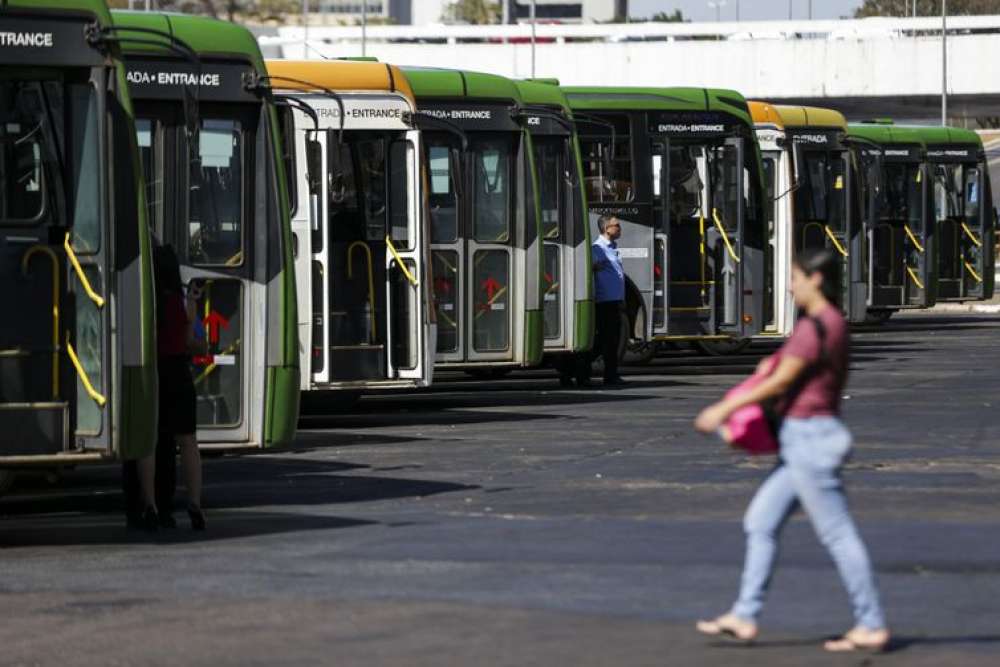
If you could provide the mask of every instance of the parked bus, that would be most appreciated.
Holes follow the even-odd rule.
[[[532,138],[541,212],[544,264],[543,287],[544,351],[552,364],[571,363],[565,355],[590,351],[593,342],[594,324],[593,278],[591,267],[591,241],[578,136],[569,105],[557,81],[517,81],[524,106],[525,123]]]
[[[132,96],[136,101],[138,139],[148,188],[148,215],[157,237],[177,251],[184,283],[197,285],[203,294],[197,303],[209,348],[208,354],[194,358],[193,374],[197,393],[198,440],[203,448],[252,448],[290,443],[297,423],[300,381],[294,266],[286,181],[276,111],[266,81],[264,63],[253,35],[242,26],[212,19],[174,14],[117,11],[112,13],[117,28],[130,36],[124,45]],[[145,30],[172,36],[174,48],[141,41]]]
[[[632,345],[648,358],[658,341],[691,341],[703,352],[715,354],[738,351],[763,329],[764,257],[766,242],[765,187],[759,148],[746,102],[739,93],[727,90],[692,88],[564,87],[578,126],[592,234],[600,215],[614,215],[623,225],[619,249],[626,271],[626,312],[622,321]]]
[[[867,262],[863,274],[867,283],[867,305],[870,318],[884,320],[897,310],[932,307],[935,303],[937,290],[937,255],[938,251],[933,213],[933,193],[930,166],[927,161],[926,146],[919,131],[891,125],[882,120],[848,125],[848,141],[867,142],[859,151],[865,183],[865,232],[868,249],[864,256]]]
[[[933,196],[939,251],[937,301],[987,300],[993,297],[995,277],[995,257],[994,253],[995,213],[993,208],[990,176],[981,137],[974,131],[951,127],[927,126],[911,128],[919,132],[927,147],[927,157],[933,173]]]
[[[435,335],[430,304],[430,290],[421,135],[414,127],[415,101],[406,78],[397,67],[376,62],[268,60],[267,65],[271,86],[276,90],[284,141],[296,257],[302,390],[337,390],[427,386],[431,383]]]
[[[90,462],[144,457],[154,450],[156,426],[156,367],[150,243],[143,204],[143,188],[128,88],[110,16],[103,0],[10,0],[0,5],[0,222],[0,270],[4,318],[0,334],[0,493],[9,488],[16,470],[26,466],[57,468]]]
[[[436,365],[438,369],[461,369],[485,376],[541,363],[544,347],[542,229],[531,133],[527,130],[522,98],[514,81],[499,76],[455,70],[411,68],[402,68],[417,99],[418,113],[436,121],[438,128],[423,131],[425,153],[428,167],[433,284],[437,326]]]
[[[862,219],[861,181],[854,152],[846,140],[847,124],[843,115],[834,110],[811,107],[775,105],[764,102],[750,101],[749,105],[763,153],[764,171],[767,178],[768,199],[773,205],[769,212],[768,299],[765,305],[767,333],[785,336],[791,332],[796,313],[789,289],[792,254],[806,248],[828,247],[842,258],[843,287],[841,305],[850,321],[864,322],[867,310],[867,288],[861,269],[865,249]]]

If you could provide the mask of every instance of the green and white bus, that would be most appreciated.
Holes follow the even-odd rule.
[[[650,357],[657,341],[689,341],[705,353],[730,353],[743,347],[763,328],[764,254],[766,244],[765,191],[759,148],[745,98],[736,91],[692,88],[564,87],[579,131],[592,235],[599,215],[613,215],[623,222],[619,250],[626,272],[626,337],[642,357]]]
[[[557,81],[535,80],[516,82],[524,105],[522,113],[533,144],[541,213],[544,262],[543,287],[544,348],[546,357],[552,364],[568,363],[564,357],[569,354],[589,351],[592,347],[594,331],[594,310],[590,228],[583,184],[583,170],[578,136],[569,104]]]
[[[9,0],[0,6],[0,269],[4,318],[0,331],[0,490],[7,490],[16,470],[27,465],[58,468],[82,463],[146,457],[155,445],[157,388],[151,254],[129,90],[109,14],[103,0]]]
[[[885,320],[898,310],[933,307],[937,296],[938,247],[933,208],[932,174],[923,137],[919,131],[896,126],[884,121],[849,124],[847,140],[859,144],[858,156],[864,181],[865,234],[867,245],[862,275],[867,285],[867,307],[872,320]]]
[[[976,132],[961,128],[932,126],[912,127],[918,131],[925,142],[933,176],[933,198],[939,250],[937,301],[966,301],[991,299],[994,293],[995,273],[994,237],[996,220],[992,202],[991,181],[981,138]]]
[[[298,287],[303,391],[318,392],[424,387],[431,384],[435,334],[430,305],[429,251],[421,132],[415,128],[415,102],[404,73],[394,66],[376,62],[268,60],[267,65],[271,86],[277,91],[290,189]]]
[[[112,16],[124,48],[147,187],[148,216],[158,237],[174,247],[180,262],[183,281],[200,283],[204,293],[198,304],[210,352],[194,359],[193,375],[197,391],[198,441],[203,448],[254,448],[291,443],[297,424],[300,382],[296,293],[286,180],[276,111],[257,42],[248,30],[233,23],[176,14],[115,11]]]
[[[437,334],[435,366],[439,369],[459,369],[485,375],[541,363],[544,346],[543,291],[543,240],[532,136],[527,127],[521,94],[513,81],[499,76],[465,71],[403,67],[416,99],[418,113],[434,120],[440,129],[425,129],[423,133],[429,180],[430,238]]]

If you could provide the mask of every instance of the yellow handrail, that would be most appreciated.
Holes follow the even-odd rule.
[[[68,355],[76,371],[78,376],[91,399],[95,401],[99,407],[103,407],[108,400],[94,388],[85,370],[80,362],[70,341],[69,331],[66,334],[66,347]]]
[[[68,231],[65,237],[64,248],[71,263],[76,272],[81,283],[88,297],[100,308],[104,307],[105,302],[104,298],[95,292],[85,274],[72,248],[70,241],[70,234]]]
[[[904,224],[904,229],[907,235],[916,248],[920,253],[924,253],[925,251],[924,247],[920,243],[908,225]]]
[[[353,279],[353,256],[355,248],[359,247],[363,249],[367,262],[368,292],[368,297],[370,309],[370,317],[371,323],[370,340],[374,340],[376,332],[376,316],[373,265],[372,253],[370,247],[363,241],[358,240],[349,245],[347,253],[348,267],[347,275],[349,279]]]
[[[485,305],[492,307],[495,301],[501,297],[507,290],[506,285],[497,290],[492,297],[488,299]],[[483,315],[487,310],[481,310],[475,314],[475,319],[477,319]]]
[[[824,225],[823,228],[826,234],[833,243],[836,248],[840,254],[844,257],[848,257],[848,253],[846,250],[834,235],[832,231],[828,225]]]
[[[975,270],[967,260],[964,264],[966,269],[978,283],[982,283],[983,281],[981,277]]]
[[[961,226],[966,235],[968,235],[971,240],[976,247],[982,247],[982,242],[975,235],[965,222],[961,222]]]
[[[914,271],[910,266],[906,266],[907,272],[911,279],[916,285],[919,289],[924,289],[924,285]]]
[[[22,257],[22,274],[27,275],[30,259],[37,253],[43,253],[51,260],[52,282],[52,348],[51,377],[53,399],[58,399],[60,391],[59,383],[60,321],[59,305],[60,297],[60,262],[54,251],[48,246],[39,244],[29,248]]]
[[[395,260],[412,286],[417,287],[419,283],[418,281],[408,269],[403,259],[398,252],[391,240],[390,236],[386,235],[385,239],[387,247]]]
[[[699,210],[699,225],[700,243],[699,247],[700,263],[700,281],[702,286],[700,292],[701,299],[704,300],[706,294],[706,290],[704,286],[706,283],[706,244],[705,221],[703,211]]]
[[[213,361],[212,363],[208,364],[193,382],[194,385],[199,385],[219,366]],[[233,353],[240,345],[241,339],[237,339],[222,351],[217,354],[211,354],[213,359],[218,356],[224,356]]]
[[[737,256],[733,248],[727,233],[718,215],[718,209],[713,208],[712,213],[714,222],[717,229],[719,230],[725,245],[730,256],[734,262],[739,263],[741,262],[741,258]]]

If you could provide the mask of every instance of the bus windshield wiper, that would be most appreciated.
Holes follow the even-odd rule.
[[[403,115],[404,121],[414,129],[422,130],[432,130],[437,129],[446,131],[451,133],[458,137],[461,144],[461,149],[464,153],[468,148],[468,137],[464,130],[456,124],[450,121],[423,113],[418,110],[417,112],[405,112]]]

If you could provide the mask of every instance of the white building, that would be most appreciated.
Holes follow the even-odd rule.
[[[312,12],[321,14],[325,22],[357,23],[362,20],[363,10],[367,10],[369,21],[385,21],[399,25],[424,25],[442,23],[442,17],[452,0],[311,0]],[[541,22],[578,23],[605,22],[626,15],[628,0],[536,0],[536,19]],[[506,17],[510,23],[529,20],[531,10],[531,0],[496,0],[501,3],[507,2]]]

